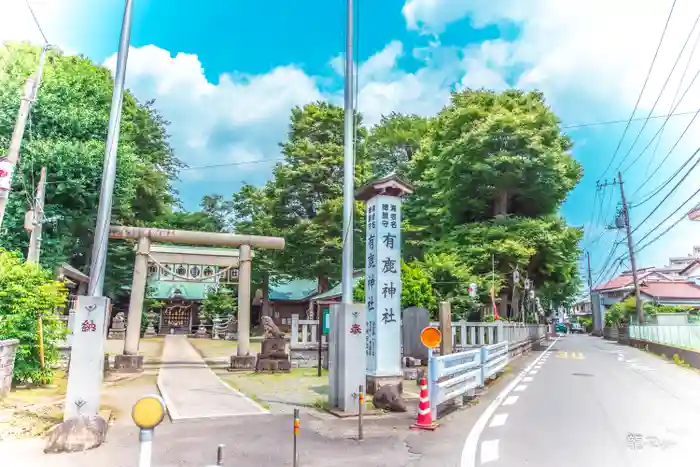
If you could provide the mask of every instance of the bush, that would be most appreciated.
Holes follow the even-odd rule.
[[[51,272],[33,264],[23,262],[20,256],[0,249],[0,339],[17,338],[20,342],[16,356],[13,378],[14,382],[37,383],[41,381],[52,382],[52,367],[59,359],[58,343],[64,339],[67,332],[65,324],[59,319],[56,309],[66,305],[67,291],[63,284],[52,279]],[[42,319],[45,368],[41,369],[39,353],[38,318]]]
[[[233,315],[237,315],[237,298],[234,296],[232,291],[223,287],[218,287],[220,288],[208,292],[201,305],[201,316],[209,322],[212,322],[215,317],[226,318]]]

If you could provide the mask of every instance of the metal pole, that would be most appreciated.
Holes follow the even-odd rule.
[[[132,19],[133,0],[126,0],[121,31],[115,78],[115,83],[113,91],[108,129],[97,220],[92,251],[88,295],[95,296],[101,296],[103,292],[104,277],[108,243],[108,236],[112,205],[112,200],[116,175],[117,153],[124,88]]]
[[[152,458],[152,451],[153,429],[141,429],[139,433],[139,438],[140,446],[138,467],[150,467]]]
[[[223,444],[219,444],[217,448],[217,458],[216,465],[219,466],[223,466],[224,446]]]
[[[354,128],[353,69],[354,65],[353,42],[353,0],[347,0],[347,15],[346,38],[344,99],[344,172],[343,195],[343,223],[342,282],[342,303],[349,304],[353,303],[353,233],[354,193]]]
[[[33,229],[31,234],[29,248],[27,256],[27,262],[39,263],[41,245],[42,227],[44,219],[44,204],[45,194],[46,168],[42,168],[40,172],[40,179],[37,188],[35,200],[34,210]]]
[[[293,447],[293,467],[298,467],[298,456],[297,443],[297,439],[299,432],[300,424],[299,413],[299,409],[295,407],[294,412]]]
[[[629,211],[625,196],[621,172],[618,172],[618,178],[620,189],[621,199],[627,238],[628,247],[633,278],[636,303],[636,313],[640,324],[644,324],[644,316],[639,286],[634,247],[630,226]]]
[[[322,347],[323,325],[323,310],[317,302],[313,302],[313,305],[316,309],[316,315],[318,319],[318,329],[317,333],[318,349],[318,359],[317,376],[320,377],[322,376]]]
[[[358,440],[362,441],[364,439],[363,428],[363,414],[365,401],[364,390],[364,386],[360,384],[359,389],[359,394],[358,401],[359,399],[358,414]]]

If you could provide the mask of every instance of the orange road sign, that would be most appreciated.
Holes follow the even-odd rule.
[[[421,331],[420,338],[423,345],[429,348],[434,348],[439,346],[441,342],[441,333],[439,329],[434,327],[426,327]]]

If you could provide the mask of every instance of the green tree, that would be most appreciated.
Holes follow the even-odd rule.
[[[318,278],[320,291],[328,290],[331,279],[338,279],[340,275],[342,240],[343,121],[344,113],[342,108],[323,102],[293,108],[288,140],[281,145],[285,161],[275,167],[272,185],[272,200],[271,221],[275,230],[284,233],[287,245],[279,256],[287,271],[293,271],[297,277]],[[355,187],[366,181],[369,175],[368,165],[364,147],[365,131],[361,124],[361,118],[357,115],[356,122],[358,126],[356,144]],[[357,202],[354,215],[355,247],[355,265],[361,264],[363,255],[363,240],[364,210],[362,204]]]
[[[42,265],[51,268],[64,261],[86,272],[90,262],[106,139],[111,98],[114,83],[109,70],[81,57],[65,56],[57,49],[50,49],[37,99],[32,109],[23,141],[19,170],[15,176],[0,243],[6,249],[26,252],[29,237],[23,228],[24,215],[32,199],[40,168],[47,166],[46,215],[49,220],[43,231]],[[141,105],[128,91],[124,97],[118,153],[118,164],[112,215],[112,223],[148,225],[171,212],[175,200],[172,184],[181,165],[174,155],[167,132],[168,123],[155,111],[152,100]],[[35,70],[40,49],[27,44],[6,44],[0,48],[0,153],[8,147],[19,102],[20,92],[26,78]],[[111,242],[108,253],[105,287],[108,294],[114,298],[121,293],[123,284],[130,282],[133,253],[130,245],[123,242]]]
[[[452,95],[452,104],[441,111],[431,123],[423,145],[411,163],[411,179],[416,183],[416,193],[412,199],[410,210],[415,220],[425,227],[425,233],[443,233],[458,225],[489,219],[498,215],[511,215],[529,217],[554,214],[566,197],[582,176],[582,168],[569,153],[571,142],[561,131],[558,118],[547,106],[541,93],[512,90],[502,92],[466,90]]]
[[[52,368],[59,358],[58,344],[66,336],[66,328],[56,312],[57,308],[65,306],[68,292],[62,283],[52,280],[51,272],[30,263],[24,263],[19,255],[0,249],[0,340],[15,338],[20,341],[16,356],[13,378],[16,382],[38,383],[43,381],[51,383],[53,375]],[[40,363],[38,324],[40,318],[42,322],[44,353],[44,369]]]
[[[408,174],[408,165],[420,148],[421,141],[428,129],[428,119],[415,115],[405,115],[394,112],[387,116],[383,116],[379,124],[372,128],[367,141],[367,150],[372,166],[373,177],[382,177],[393,172],[404,175]]]
[[[433,316],[437,311],[435,296],[430,277],[420,264],[408,264],[402,261],[401,266],[401,305],[402,309],[414,306],[428,309]],[[363,280],[357,283],[353,291],[353,300],[356,302],[365,302],[365,281]]]
[[[232,291],[223,287],[221,287],[216,290],[212,290],[208,292],[205,298],[202,302],[201,307],[202,314],[206,320],[213,323],[213,319],[219,317],[227,317],[237,314],[237,300]]]

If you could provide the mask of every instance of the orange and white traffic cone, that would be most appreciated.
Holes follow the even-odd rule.
[[[418,411],[416,423],[411,426],[411,429],[435,430],[438,425],[433,423],[428,390],[427,381],[425,377],[420,380],[420,390]]]

